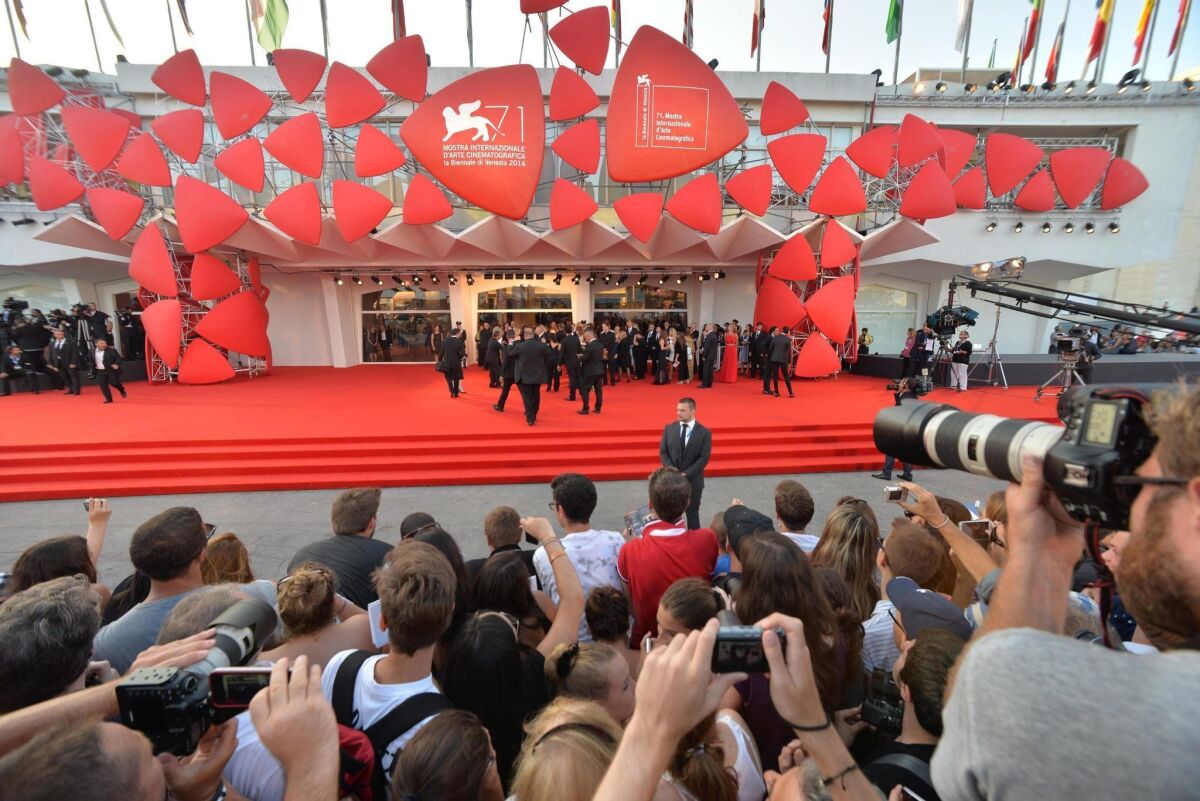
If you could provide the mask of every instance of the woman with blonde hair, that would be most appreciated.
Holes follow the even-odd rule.
[[[526,736],[517,765],[512,794],[521,801],[591,801],[616,753],[622,729],[599,704],[575,698],[561,697],[548,704],[526,727]]]
[[[879,530],[873,514],[867,514],[858,505],[846,503],[835,507],[826,519],[822,535],[811,555],[812,564],[817,567],[827,567],[839,574],[850,588],[852,599],[851,608],[860,621],[868,619],[881,595],[875,579],[876,556],[879,548]]]
[[[283,644],[263,654],[262,659],[273,661],[286,657],[292,661],[300,655],[307,656],[311,664],[326,665],[335,654],[348,649],[374,650],[368,615],[354,613],[358,608],[336,593],[333,573],[325,566],[315,562],[305,562],[277,584],[277,607],[286,640]]]
[[[545,672],[555,696],[578,698],[598,703],[622,726],[633,716],[636,682],[631,673],[628,663],[621,654],[606,645],[597,643],[572,644],[556,646],[545,661]]]

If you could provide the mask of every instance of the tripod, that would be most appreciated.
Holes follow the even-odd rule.
[[[1077,368],[1078,356],[1074,354],[1065,355],[1061,358],[1062,367],[1049,379],[1037,388],[1035,392],[1035,401],[1039,401],[1048,387],[1056,382],[1061,377],[1062,381],[1060,395],[1070,390],[1074,385],[1087,386],[1086,382],[1078,375]]]
[[[938,348],[930,365],[930,373],[933,383],[943,387],[950,387],[952,379],[952,374],[949,366],[952,361],[952,351],[946,338],[940,334],[937,334]]]
[[[996,346],[1000,316],[1000,307],[996,305],[996,317],[992,335],[985,351],[986,360],[981,360],[972,365],[968,373],[968,381],[973,380],[985,382],[990,386],[994,386],[998,383],[1002,385],[1004,389],[1008,388],[1006,377],[1001,359]],[[987,379],[972,379],[970,375],[984,363],[987,363]]]

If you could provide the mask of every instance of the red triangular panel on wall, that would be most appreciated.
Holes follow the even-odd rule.
[[[1014,203],[1018,208],[1034,212],[1044,212],[1052,210],[1055,204],[1055,195],[1051,178],[1046,170],[1040,169],[1025,184],[1015,198]]]
[[[358,183],[345,180],[334,180],[332,187],[332,198],[336,223],[340,233],[347,242],[352,242],[371,232],[392,210],[392,201],[377,191]]]
[[[958,206],[962,208],[980,210],[984,208],[986,200],[986,186],[982,167],[976,166],[966,172],[954,183],[953,188],[955,200]]]
[[[403,98],[417,102],[423,101],[426,95],[428,67],[426,53],[421,36],[411,35],[394,41],[380,50],[366,65],[368,73],[393,93]]]
[[[598,107],[600,102],[595,90],[577,73],[566,67],[560,67],[556,71],[552,82],[549,101],[549,120],[560,121],[581,117]]]
[[[261,146],[258,140],[251,137],[239,141],[228,147],[215,158],[213,164],[224,175],[240,185],[254,192],[261,192],[265,182],[265,164]]]
[[[789,89],[778,82],[772,80],[768,85],[762,101],[760,116],[760,129],[764,136],[780,133],[802,124],[808,119],[809,113],[803,101]]]
[[[860,213],[866,209],[866,196],[858,177],[850,163],[845,157],[839,156],[827,167],[811,193],[809,204],[810,210],[816,213],[831,216],[845,216]]]
[[[162,299],[151,304],[142,311],[141,320],[146,336],[154,350],[170,369],[177,369],[180,360],[182,331],[182,304],[177,299]]]
[[[739,205],[747,211],[758,216],[765,215],[769,207],[773,180],[773,170],[769,164],[764,164],[741,170],[725,182],[725,190]]]
[[[206,94],[204,74],[195,50],[189,49],[177,53],[158,66],[151,76],[152,82],[168,94],[191,105],[200,106],[205,104]]]
[[[204,384],[217,383],[234,377],[235,373],[226,356],[202,339],[193,339],[189,344],[180,362],[177,379],[182,384]]]
[[[985,160],[988,182],[992,195],[997,197],[1007,194],[1025,179],[1041,161],[1044,152],[1038,146],[1020,136],[1002,133],[993,133],[987,137],[985,145]]]
[[[568,164],[584,173],[593,174],[598,170],[601,156],[601,145],[599,121],[594,118],[583,121],[563,131],[556,139],[552,146],[553,151]]]
[[[346,127],[361,122],[378,113],[385,104],[385,99],[369,81],[354,69],[336,61],[330,67],[326,82],[326,122],[330,128]]]
[[[603,71],[609,49],[610,37],[610,23],[609,10],[601,6],[594,6],[576,12],[563,18],[549,29],[549,37],[562,53],[579,67],[597,76]]]
[[[304,103],[318,85],[324,73],[327,62],[326,58],[320,54],[301,49],[277,49],[272,54],[274,66],[281,81],[295,102]]]
[[[937,162],[929,161],[922,166],[905,190],[899,210],[900,214],[911,219],[924,220],[953,215],[957,209],[953,187],[947,174]]]
[[[117,161],[116,168],[119,174],[131,181],[152,186],[167,187],[171,186],[171,175],[166,160],[154,139],[149,133],[143,133],[132,140]]]
[[[212,116],[220,134],[225,139],[231,139],[246,133],[264,117],[271,106],[271,100],[266,94],[249,82],[224,72],[215,71],[211,73],[210,82]]]
[[[235,352],[258,357],[265,357],[269,347],[266,331],[268,319],[265,306],[253,292],[240,292],[220,302],[209,311],[195,327],[195,332],[214,344]]]
[[[841,341],[847,337],[854,308],[855,289],[853,276],[847,275],[829,282],[808,298],[805,304],[809,319],[827,336],[836,341]]]
[[[320,199],[315,182],[307,182],[296,185],[276,196],[263,211],[264,216],[280,230],[302,243],[315,246],[319,244],[321,239],[322,217]]]
[[[151,224],[143,229],[133,247],[130,258],[129,269],[129,276],[152,294],[168,297],[174,297],[179,293],[173,264],[164,239],[158,226]]]
[[[406,161],[404,152],[391,138],[374,126],[364,123],[361,127],[355,149],[355,174],[359,177],[372,177],[388,173],[404,165]]]
[[[795,134],[768,141],[767,147],[770,158],[776,170],[792,190],[802,195],[808,188],[820,167],[826,151],[826,138],[818,134]]]
[[[215,187],[186,175],[180,175],[175,184],[175,208],[177,224],[184,247],[194,254],[220,244],[239,230],[248,219],[248,212],[238,203]]]
[[[86,197],[93,214],[109,236],[114,240],[121,240],[137,222],[144,206],[144,201],[141,197],[123,190],[100,187],[93,187],[86,190]]]
[[[826,220],[822,233],[820,256],[820,263],[822,268],[828,270],[836,268],[853,260],[857,254],[857,246],[847,230],[841,224],[834,220]]]
[[[242,280],[223,261],[207,253],[199,253],[194,256],[190,279],[190,295],[197,300],[214,300],[231,294],[242,288]]]
[[[131,127],[129,120],[108,110],[85,106],[67,106],[62,109],[60,116],[73,144],[81,159],[95,172],[102,172],[109,166],[122,149]]]
[[[1104,148],[1094,147],[1077,147],[1052,152],[1049,158],[1050,171],[1058,193],[1068,208],[1076,208],[1087,199],[1103,177],[1111,159],[1111,153]]]
[[[719,185],[715,174],[710,172],[693,179],[676,191],[666,203],[666,211],[681,222],[696,230],[704,233],[715,234],[720,231],[722,212],[722,199]]]
[[[1101,206],[1105,211],[1123,206],[1140,196],[1149,186],[1147,179],[1137,167],[1124,158],[1116,157],[1112,161],[1107,171],[1101,195]]]
[[[865,172],[876,177],[885,178],[896,161],[897,131],[894,126],[880,126],[866,132],[850,143],[846,150],[846,155]]]
[[[769,276],[763,279],[758,291],[754,313],[754,321],[762,324],[767,331],[772,327],[792,327],[800,323],[806,316],[805,307],[796,293],[789,285]]]
[[[642,242],[649,242],[661,218],[665,202],[660,194],[648,192],[626,195],[613,202],[613,208],[619,218],[633,237]]]
[[[939,129],[942,139],[945,144],[945,162],[943,166],[945,171],[950,178],[956,178],[967,165],[979,142],[974,134],[956,130],[943,128]]]
[[[416,225],[434,223],[447,218],[453,214],[453,208],[442,191],[427,177],[417,174],[410,181],[404,197],[403,212],[403,223]]]
[[[204,114],[198,109],[181,109],[153,119],[150,124],[153,131],[170,150],[189,163],[195,163],[199,158],[203,143]]]
[[[801,347],[794,366],[794,371],[797,377],[806,378],[819,378],[838,373],[841,369],[841,365],[835,349],[820,333],[812,332]]]
[[[277,127],[264,139],[263,146],[272,156],[285,165],[310,178],[320,178],[322,174],[324,147],[320,123],[315,113],[309,112],[290,119]]]
[[[65,90],[41,69],[15,57],[11,60],[7,76],[10,101],[14,113],[23,116],[33,116],[41,113],[60,103],[66,95]]]
[[[550,222],[552,230],[561,230],[581,223],[595,213],[598,207],[593,197],[575,184],[560,178],[556,180],[552,188],[550,200]]]
[[[900,127],[898,145],[898,160],[901,167],[913,166],[927,158],[936,155],[944,146],[940,131],[930,123],[912,114],[906,114]]]
[[[78,199],[84,193],[84,187],[76,177],[59,165],[39,156],[31,156],[28,163],[28,180],[31,194],[38,210],[46,211],[59,208]]]
[[[771,261],[768,267],[767,274],[777,279],[791,281],[806,281],[815,279],[818,273],[815,257],[811,247],[803,234],[798,233],[790,236]]]

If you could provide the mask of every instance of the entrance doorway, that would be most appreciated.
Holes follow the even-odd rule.
[[[485,322],[490,328],[499,325],[509,325],[518,329],[525,326],[548,325],[553,322],[560,328],[573,324],[574,312],[571,292],[557,287],[510,286],[477,293],[477,311],[476,330],[481,330]]]

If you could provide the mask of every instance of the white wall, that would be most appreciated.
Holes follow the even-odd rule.
[[[286,275],[264,271],[262,281],[270,290],[267,305],[269,315],[268,334],[272,347],[273,364],[281,366],[328,366],[333,364],[330,336],[321,284],[333,282],[326,276],[311,274]]]
[[[741,326],[752,321],[756,295],[752,270],[731,270],[726,272],[726,278],[712,283],[705,282],[705,292],[711,292],[713,297],[712,318],[699,321],[724,323],[737,319]]]

